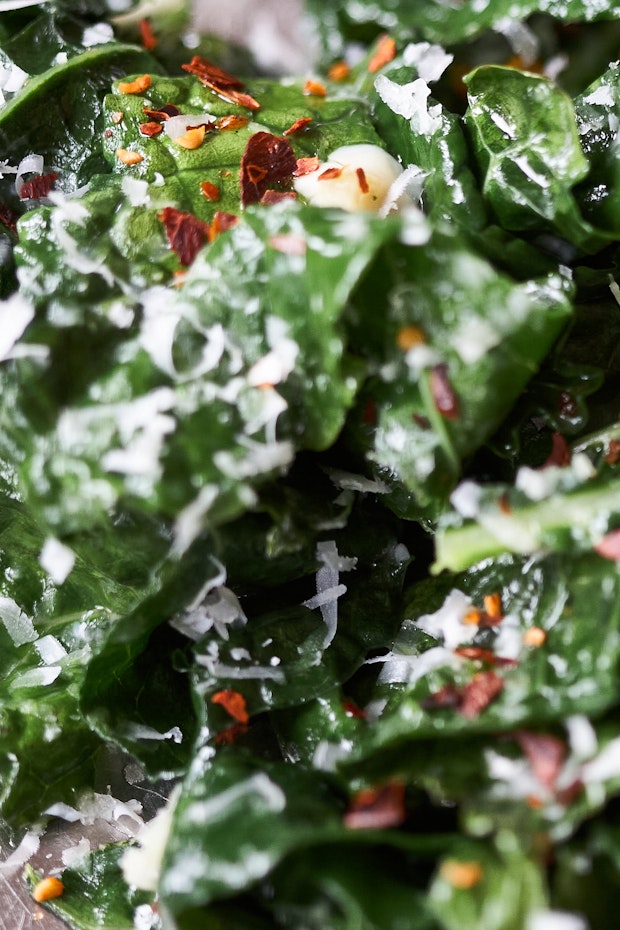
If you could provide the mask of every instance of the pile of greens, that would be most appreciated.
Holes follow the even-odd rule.
[[[176,7],[152,15],[106,3],[0,4],[0,315],[0,791],[2,820],[15,839],[84,804],[113,745],[143,785],[175,787],[172,819],[155,891],[128,886],[121,875],[125,844],[98,849],[62,875],[65,893],[48,905],[73,928],[209,930],[603,930],[620,902],[620,287],[620,89],[618,0],[505,0],[306,3],[306,17],[323,51],[311,81],[260,75],[244,51],[190,32],[186,10]],[[349,144],[385,147],[408,172],[410,205],[384,215],[321,208],[294,197],[276,177],[274,203],[241,202],[240,165],[260,132],[287,143],[298,166]],[[163,130],[175,114],[188,118],[186,146]]]

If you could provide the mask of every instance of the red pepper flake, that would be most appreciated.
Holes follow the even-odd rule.
[[[349,807],[343,818],[344,825],[351,829],[383,829],[401,825],[406,818],[405,799],[405,783],[395,781],[376,788],[364,789],[356,793],[351,800]]]
[[[151,86],[152,80],[150,74],[145,74],[130,82],[120,82],[118,86],[119,93],[139,95],[143,93]]]
[[[147,121],[147,122],[140,124],[140,134],[144,136],[151,137],[155,136],[161,133],[163,129],[161,123],[154,121]]]
[[[302,130],[307,128],[313,121],[313,117],[301,117],[296,120],[290,127],[283,132],[283,136],[288,136],[296,133]]]
[[[246,700],[242,694],[234,690],[226,689],[214,693],[211,698],[212,703],[219,704],[238,722],[246,725],[250,719],[247,710]]]
[[[614,465],[620,461],[620,441],[611,439],[608,444],[607,452],[605,456],[605,461],[607,464]]]
[[[293,177],[300,177],[318,170],[321,165],[317,156],[312,156],[310,157],[304,157],[297,159]]]
[[[204,86],[230,102],[252,110],[260,110],[260,104],[247,93],[241,92],[244,85],[242,81],[200,56],[194,56],[189,64],[182,64],[182,69],[196,76]]]
[[[515,667],[517,664],[516,660],[496,656],[492,650],[481,647],[471,646],[466,647],[460,647],[454,650],[454,654],[472,661],[480,661],[493,666],[504,667]]]
[[[550,734],[538,733],[525,730],[515,732],[514,737],[531,765],[533,773],[539,782],[553,791],[567,755],[567,745],[560,739]]]
[[[448,377],[448,370],[446,364],[438,364],[431,371],[429,380],[431,392],[437,410],[445,419],[452,420],[458,419],[459,412],[458,405],[458,400]]]
[[[367,712],[362,709],[354,702],[348,699],[344,699],[342,703],[344,711],[346,716],[359,719],[365,719],[367,716]]]
[[[620,529],[616,529],[605,535],[594,548],[597,553],[603,557],[612,561],[620,562]]]
[[[301,256],[305,255],[307,248],[307,242],[302,236],[291,233],[284,233],[269,237],[268,242],[270,246],[279,252],[289,255]]]
[[[297,200],[297,194],[293,191],[278,191],[269,189],[262,195],[260,202],[261,205],[274,205],[287,200]]]
[[[412,418],[413,422],[417,425],[419,429],[424,430],[428,430],[431,426],[429,419],[426,417],[417,413],[413,413]]]
[[[158,218],[164,223],[170,247],[175,251],[181,263],[186,266],[190,265],[198,252],[210,237],[210,228],[191,213],[185,213],[172,207],[166,207],[158,214]]]
[[[343,168],[334,166],[330,168],[325,169],[319,176],[317,180],[322,181],[332,180],[338,178],[342,174]]]
[[[158,40],[154,34],[150,21],[144,18],[139,21],[139,27],[142,44],[147,51],[150,51],[154,49],[158,43]]]
[[[556,466],[565,467],[570,464],[571,456],[570,450],[565,438],[558,432],[553,432],[552,437],[552,450],[542,467]]]
[[[220,131],[233,131],[243,128],[248,125],[249,120],[247,117],[240,115],[227,115],[216,120],[215,127]]]
[[[296,166],[295,155],[288,141],[280,137],[261,131],[250,137],[242,157],[240,174],[241,184],[241,198],[243,206],[259,202],[266,191],[277,184],[291,182]]]
[[[209,242],[213,242],[219,235],[235,226],[239,220],[238,216],[222,211],[217,211],[210,225],[208,234]]]
[[[348,64],[345,61],[341,60],[333,63],[328,70],[328,77],[331,81],[338,82],[346,81],[350,76],[351,70]]]
[[[145,115],[154,120],[162,122],[172,117],[182,115],[180,110],[175,104],[167,104],[159,108],[153,109],[143,106],[142,110]]]
[[[512,514],[512,508],[509,501],[508,497],[505,493],[500,496],[498,503],[498,508],[502,514],[508,516]]]
[[[374,73],[393,60],[396,54],[396,44],[394,39],[385,33],[379,38],[376,51],[368,65],[368,73]]]
[[[444,686],[437,691],[432,693],[421,701],[421,705],[423,709],[428,710],[451,708],[458,708],[461,704],[463,696],[463,690],[452,683]]]
[[[55,182],[59,177],[58,173],[53,172],[38,176],[29,181],[23,183],[20,188],[19,195],[21,200],[42,198],[48,195]]]
[[[463,690],[462,701],[458,709],[459,713],[468,719],[476,718],[497,698],[503,689],[504,683],[502,678],[492,671],[483,671],[476,674]]]
[[[231,745],[235,743],[240,736],[244,735],[249,731],[249,726],[239,723],[230,726],[220,731],[214,736],[214,745]]]
[[[16,232],[16,225],[18,217],[6,204],[0,204],[0,223],[15,234]]]
[[[369,191],[369,187],[365,172],[363,168],[359,167],[356,170],[356,174],[361,192],[366,195]]]
[[[478,626],[481,628],[489,628],[497,625],[502,621],[502,617],[495,617],[487,612],[479,609],[480,608],[472,608],[464,616],[463,621],[465,624]]]
[[[310,79],[305,82],[303,89],[304,95],[311,96],[326,97],[327,93],[325,85],[318,81]]]
[[[220,199],[221,193],[220,188],[208,181],[203,181],[200,185],[200,190],[202,194],[208,200],[212,202],[216,202]]]
[[[362,415],[362,422],[369,426],[374,426],[377,422],[377,404],[372,398],[366,401]]]

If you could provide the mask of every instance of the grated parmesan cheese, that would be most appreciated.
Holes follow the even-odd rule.
[[[48,537],[45,541],[39,557],[39,562],[42,567],[50,576],[53,582],[58,585],[62,585],[72,571],[76,557],[74,552],[58,540],[52,537]]]

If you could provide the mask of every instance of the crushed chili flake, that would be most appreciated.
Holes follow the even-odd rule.
[[[296,158],[289,142],[283,138],[261,131],[251,136],[245,148],[241,161],[240,177],[241,183],[241,198],[243,206],[259,202],[267,190],[278,184],[291,182],[296,166]]]
[[[215,735],[214,740],[215,745],[233,745],[240,736],[244,735],[248,732],[249,726],[239,723],[230,726],[220,731]]]
[[[495,655],[492,650],[486,648],[473,646],[458,647],[454,651],[456,655],[474,661],[480,661],[494,666],[509,667],[513,667],[517,665],[517,660],[500,657]]]
[[[313,122],[313,117],[301,117],[296,120],[290,127],[283,132],[284,136],[292,135],[305,129]]]
[[[188,129],[182,136],[178,137],[174,140],[177,145],[187,150],[194,150],[198,148],[203,144],[206,132],[206,125],[200,125]]]
[[[321,165],[317,156],[312,156],[310,157],[304,157],[297,159],[293,177],[300,177],[318,170]]]
[[[47,876],[39,881],[34,887],[32,891],[32,898],[38,903],[40,903],[57,898],[63,895],[65,889],[63,883],[57,878],[53,876]]]
[[[16,231],[17,216],[6,204],[0,204],[0,221],[6,228],[15,233]]]
[[[141,124],[140,127],[140,134],[148,137],[152,137],[161,133],[163,129],[161,123],[154,121],[148,121]]]
[[[165,121],[172,117],[182,115],[180,110],[175,104],[167,104],[159,108],[154,109],[143,106],[142,110],[145,115],[154,120]]]
[[[270,236],[268,240],[269,245],[277,251],[287,255],[304,256],[307,250],[307,242],[302,236],[291,233],[286,233],[282,234]]]
[[[333,63],[328,70],[328,76],[331,81],[340,82],[347,80],[350,76],[351,72],[350,66],[343,60],[341,60]]]
[[[375,401],[371,399],[366,401],[362,415],[362,420],[364,424],[371,426],[377,425],[377,405]]]
[[[21,200],[42,198],[48,195],[59,175],[54,172],[50,172],[36,177],[29,181],[23,183],[20,188],[19,195]]]
[[[545,803],[542,798],[536,795],[530,794],[525,799],[527,804],[531,809],[535,810],[539,810],[544,807]]]
[[[243,724],[247,724],[250,718],[248,712],[245,698],[240,692],[230,689],[226,689],[214,693],[211,698],[212,703],[220,705],[238,722]]]
[[[607,451],[605,457],[605,461],[607,464],[614,465],[620,461],[620,441],[611,439],[608,444]]]
[[[545,630],[537,626],[533,626],[525,630],[523,637],[523,644],[530,647],[540,647],[546,642],[547,634]]]
[[[249,120],[247,117],[240,115],[229,115],[217,119],[215,125],[219,131],[232,131],[243,128],[248,124]]]
[[[483,671],[476,674],[470,682],[464,687],[462,700],[458,710],[460,714],[468,719],[472,719],[478,716],[499,696],[504,686],[504,680],[493,671]]]
[[[470,625],[479,625],[482,617],[482,611],[477,608],[469,609],[463,618],[463,623]]]
[[[197,77],[203,85],[228,101],[252,110],[260,110],[260,104],[250,95],[241,91],[245,84],[239,79],[220,68],[201,56],[193,56],[190,63],[180,66],[186,71]]]
[[[565,438],[558,432],[553,432],[552,437],[552,448],[550,453],[542,467],[556,466],[565,467],[570,464],[571,456],[570,450]]]
[[[269,189],[262,195],[260,202],[261,205],[274,205],[289,200],[297,200],[297,193],[293,191],[278,191]]]
[[[142,44],[147,51],[150,51],[154,49],[158,43],[158,40],[153,31],[150,21],[143,17],[139,22],[140,35]]]
[[[564,788],[555,791],[555,799],[564,806],[568,806],[574,802],[584,789],[584,784],[581,779],[577,778],[571,784]]]
[[[354,702],[348,699],[344,699],[342,703],[345,714],[347,717],[351,717],[359,719],[365,719],[367,716],[367,712],[362,709]]]
[[[111,120],[113,124],[117,125],[121,123],[124,117],[124,113],[121,111],[113,111],[111,115]]]
[[[118,86],[119,93],[132,94],[142,94],[151,86],[152,80],[150,74],[145,74],[130,82],[120,82]]]
[[[356,175],[358,180],[358,184],[362,193],[365,194],[369,192],[369,187],[365,172],[363,168],[359,167],[356,170]]]
[[[199,250],[210,239],[210,228],[191,213],[185,213],[172,207],[166,207],[157,216],[164,224],[170,246],[177,255],[181,263],[186,266],[191,264]]]
[[[396,342],[399,348],[403,351],[408,351],[415,346],[425,344],[426,340],[423,331],[417,326],[412,325],[402,327],[398,332],[396,338]]]
[[[124,164],[129,166],[137,164],[143,161],[144,157],[140,152],[132,151],[122,148],[117,148],[115,153],[117,158]]]
[[[303,90],[304,95],[311,96],[326,97],[327,93],[325,85],[318,81],[310,79],[305,82]]]
[[[615,529],[604,536],[594,548],[597,553],[603,557],[612,561],[620,562],[620,529]]]
[[[200,185],[200,190],[202,195],[212,202],[216,202],[220,199],[221,193],[220,188],[216,185],[208,181],[203,181]]]
[[[514,55],[506,61],[505,66],[526,72],[543,75],[545,66],[543,62],[539,61],[530,62],[526,63],[520,55]]]
[[[213,242],[220,234],[232,228],[238,223],[239,219],[236,215],[221,211],[217,211],[208,229],[208,234],[209,242]]]
[[[343,818],[344,825],[351,829],[383,829],[401,825],[406,818],[405,799],[405,786],[403,782],[395,781],[376,788],[364,789],[356,793],[351,800],[349,807]]]
[[[443,363],[437,365],[431,370],[429,381],[431,392],[435,406],[438,411],[445,419],[452,420],[458,419],[459,412],[458,405],[458,401],[449,379],[447,365]]]
[[[430,710],[446,708],[456,708],[460,706],[462,699],[462,689],[453,684],[447,684],[437,691],[430,694],[421,701],[421,705],[424,710]]]
[[[512,514],[512,508],[510,504],[509,500],[506,494],[502,494],[498,501],[498,507],[501,513],[507,516]]]
[[[413,422],[422,430],[428,430],[431,425],[429,420],[427,417],[417,413],[413,413],[412,418]]]
[[[442,862],[439,872],[442,878],[453,887],[459,890],[468,890],[476,886],[484,878],[484,873],[481,865],[476,861],[461,861],[449,859]]]
[[[385,33],[379,38],[376,50],[368,65],[368,73],[374,73],[393,60],[396,54],[396,44],[394,39]]]
[[[524,730],[515,732],[514,737],[530,763],[533,773],[539,782],[549,789],[553,789],[562,770],[567,753],[566,744],[559,738],[549,734],[539,733]]]
[[[342,174],[343,168],[334,166],[330,168],[325,169],[318,177],[318,181],[323,181],[332,180],[338,178]]]

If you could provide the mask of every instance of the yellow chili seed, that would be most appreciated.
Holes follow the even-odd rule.
[[[178,145],[186,149],[191,150],[196,149],[201,146],[204,140],[206,130],[204,126],[199,126],[188,130],[184,135],[179,137],[175,140]]]
[[[472,888],[480,882],[484,875],[481,865],[475,861],[468,861],[446,860],[440,865],[440,873],[442,878],[455,888],[462,890],[467,890]]]
[[[539,647],[543,645],[547,639],[547,635],[545,630],[539,627],[534,626],[529,628],[524,632],[523,641],[526,646]]]
[[[152,80],[150,74],[145,74],[130,82],[119,82],[118,89],[120,93],[133,94],[141,94],[151,86]]]
[[[115,153],[117,158],[125,165],[132,165],[140,163],[144,158],[144,156],[138,152],[127,150],[122,148],[118,148]]]
[[[53,876],[48,876],[37,883],[32,892],[32,897],[38,904],[61,896],[64,892],[64,885],[59,879]]]
[[[423,344],[426,342],[423,331],[418,327],[412,325],[401,328],[397,334],[397,344],[400,349],[406,352],[415,346]]]

